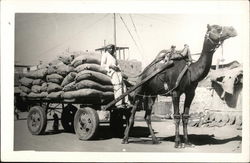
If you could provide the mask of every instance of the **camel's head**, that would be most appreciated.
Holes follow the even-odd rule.
[[[207,34],[208,38],[212,40],[213,42],[217,44],[224,41],[225,40],[231,37],[233,37],[237,36],[237,34],[236,30],[232,27],[226,26],[222,26],[224,27],[217,25],[211,25],[211,27],[208,23],[207,28]]]

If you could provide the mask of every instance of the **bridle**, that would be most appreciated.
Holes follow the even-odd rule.
[[[222,29],[219,35],[219,41],[217,42],[213,41],[210,37],[209,34],[211,34],[211,31],[208,31],[205,36],[206,39],[210,41],[211,44],[215,46],[215,48],[211,50],[214,51],[219,47],[219,46],[223,44],[223,42],[225,41],[221,40],[224,29],[224,27],[222,27]]]

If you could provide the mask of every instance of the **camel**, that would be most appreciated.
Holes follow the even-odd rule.
[[[212,58],[214,53],[219,46],[227,39],[231,37],[235,37],[237,35],[236,31],[233,27],[214,25],[207,25],[207,32],[206,32],[202,51],[199,59],[195,62],[190,64],[187,70],[181,79],[177,87],[175,86],[176,82],[179,75],[187,64],[187,62],[183,59],[173,60],[173,65],[162,72],[163,73],[158,74],[144,84],[136,90],[133,98],[133,102],[134,106],[131,110],[131,114],[129,120],[129,122],[125,130],[124,135],[122,142],[124,144],[128,144],[130,130],[134,123],[134,119],[136,111],[138,105],[143,101],[144,104],[145,114],[144,118],[148,126],[152,139],[152,143],[155,144],[159,143],[153,131],[151,123],[151,117],[152,107],[155,101],[157,95],[172,96],[172,100],[174,109],[174,114],[173,114],[175,125],[175,143],[174,147],[177,148],[191,147],[195,146],[189,142],[188,135],[187,125],[188,123],[190,106],[195,95],[195,91],[197,86],[199,82],[206,77],[210,69],[212,62]],[[151,66],[144,69],[140,77],[140,81],[144,79],[153,72],[157,66]],[[180,96],[184,93],[185,95],[184,109],[181,115],[179,109],[179,104]],[[179,132],[179,125],[182,118],[183,128],[184,143],[181,143]],[[167,84],[168,88],[163,86]],[[172,89],[171,93],[167,93]],[[143,95],[144,97],[140,96]]]

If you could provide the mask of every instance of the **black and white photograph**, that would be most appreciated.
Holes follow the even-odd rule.
[[[1,138],[2,158],[8,161],[91,161],[161,161],[249,161],[249,14],[248,1],[216,1],[208,2],[186,1],[146,2],[88,3],[83,1],[44,3],[11,3],[2,3],[1,48],[1,75]],[[11,37],[5,43],[6,36]]]

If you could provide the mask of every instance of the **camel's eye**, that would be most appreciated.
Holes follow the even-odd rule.
[[[222,28],[221,27],[216,30],[220,33],[222,32]]]

